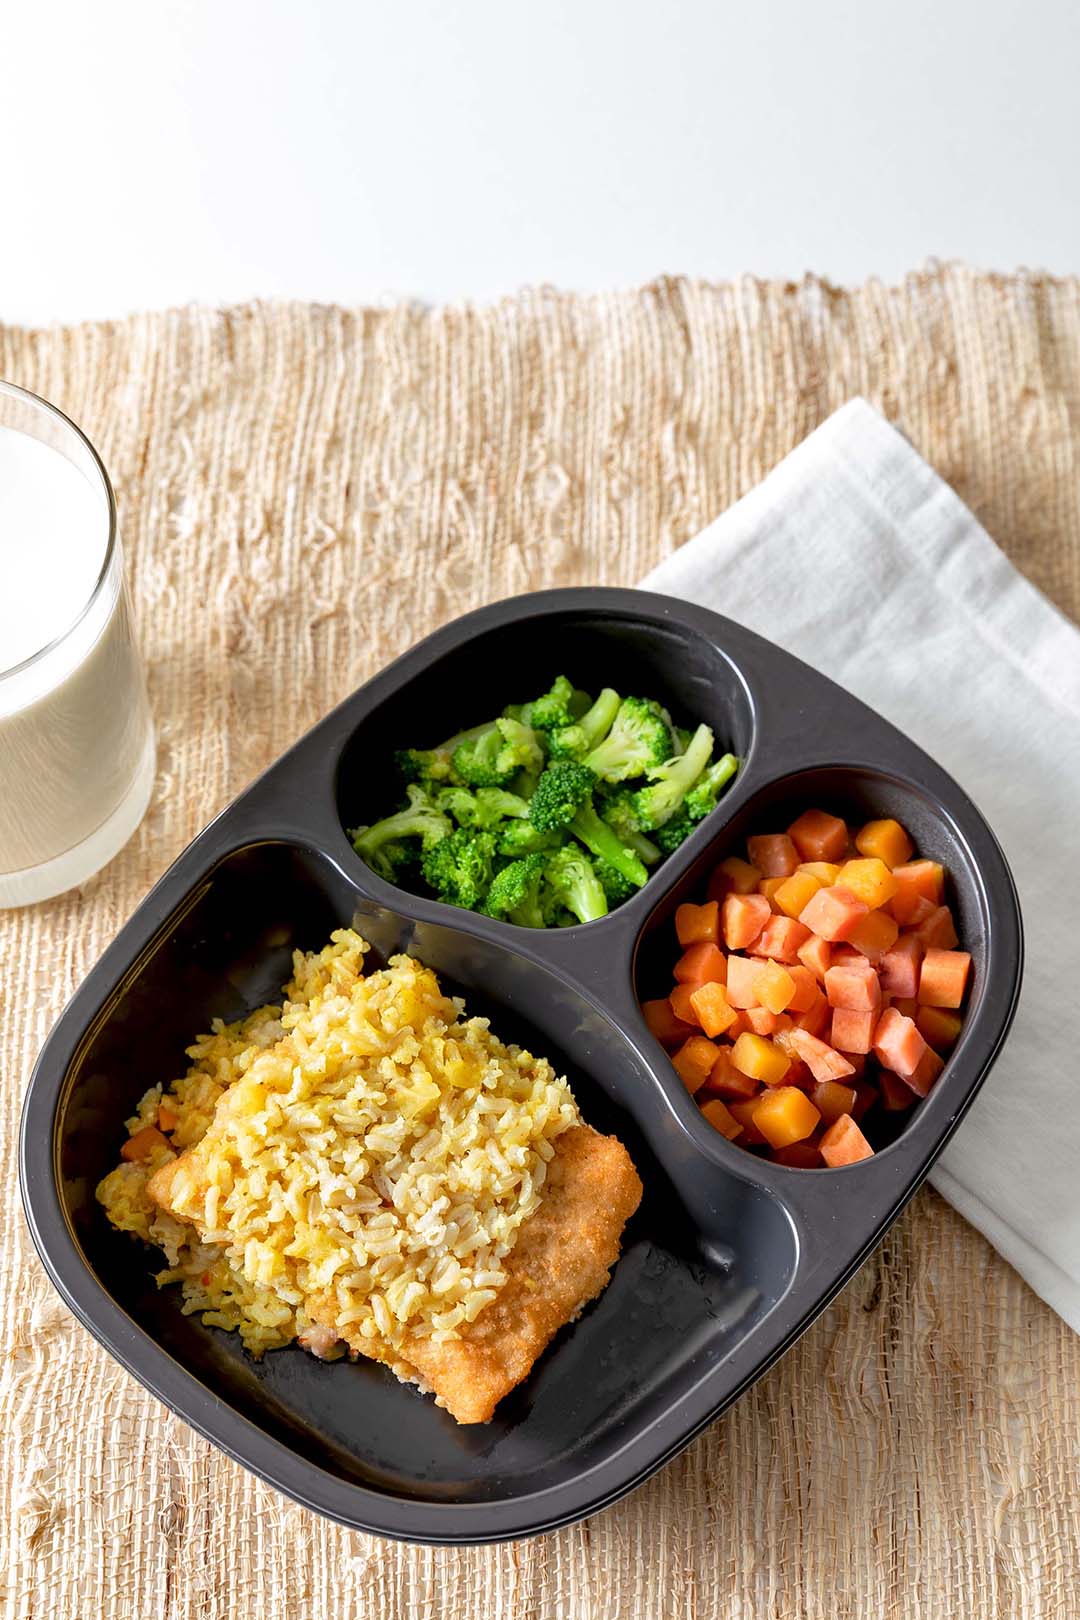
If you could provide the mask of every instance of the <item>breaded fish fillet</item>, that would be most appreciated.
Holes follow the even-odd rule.
[[[626,1150],[616,1137],[604,1137],[586,1125],[568,1129],[556,1139],[540,1206],[521,1227],[516,1245],[504,1264],[509,1278],[494,1301],[455,1339],[438,1342],[426,1337],[407,1336],[399,1350],[342,1328],[339,1334],[354,1351],[382,1361],[410,1366],[460,1424],[489,1422],[499,1401],[525,1378],[553,1335],[604,1289],[618,1255],[623,1227],[640,1202],[643,1187]],[[170,1187],[179,1167],[191,1174],[196,1165],[186,1154],[155,1172],[147,1188],[153,1201],[170,1213]],[[308,1316],[334,1334],[339,1333],[334,1295],[328,1294],[304,1301]]]

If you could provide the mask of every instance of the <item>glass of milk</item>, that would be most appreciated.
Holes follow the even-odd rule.
[[[120,850],[140,823],[152,793],[156,746],[141,661],[133,638],[112,487],[97,453],[76,426],[47,402],[0,380],[0,909],[50,898],[84,882]]]

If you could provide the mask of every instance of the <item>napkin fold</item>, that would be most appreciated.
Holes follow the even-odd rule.
[[[1080,925],[1072,913],[1080,904],[1080,632],[1016,571],[958,496],[875,409],[857,397],[829,418],[745,497],[643,580],[643,587],[705,604],[777,642],[846,687],[902,729],[959,781],[979,805],[1003,846],[1019,889],[1026,939],[1025,982],[1016,1019],[1005,1049],[929,1179],[1075,1330],[1080,1331],[1080,943]]]

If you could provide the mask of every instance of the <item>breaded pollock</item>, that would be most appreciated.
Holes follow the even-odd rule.
[[[380,1361],[408,1365],[460,1424],[489,1422],[499,1401],[524,1379],[553,1336],[605,1288],[618,1255],[623,1227],[640,1202],[643,1187],[627,1151],[616,1137],[604,1137],[586,1125],[568,1129],[556,1139],[540,1206],[520,1229],[517,1243],[505,1263],[508,1279],[495,1300],[456,1339],[441,1341],[408,1335],[399,1349],[342,1328],[339,1333],[352,1350]],[[158,1170],[147,1185],[150,1198],[169,1213],[172,1179],[182,1165],[190,1176],[198,1161],[189,1151]],[[310,1318],[335,1334],[339,1332],[334,1295],[327,1294],[304,1301]]]

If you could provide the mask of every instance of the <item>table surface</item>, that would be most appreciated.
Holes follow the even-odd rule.
[[[808,269],[846,285],[876,274],[891,281],[932,255],[1009,270],[1021,264],[1064,274],[1080,267],[1080,222],[1075,176],[1080,9],[1066,0],[921,0],[857,7],[848,0],[773,0],[741,5],[704,0],[589,0],[356,3],[352,0],[229,0],[113,0],[105,7],[41,0],[5,15],[3,95],[0,99],[5,245],[1,319],[43,323],[185,304],[277,296],[356,302],[391,295],[431,300],[488,299],[540,281],[580,289],[631,285],[663,272],[796,278]]]

